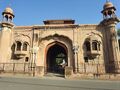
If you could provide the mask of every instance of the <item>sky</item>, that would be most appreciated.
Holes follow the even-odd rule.
[[[2,13],[6,7],[10,6],[13,10],[15,15],[14,22],[15,25],[23,26],[24,25],[38,25],[43,24],[44,19],[45,20],[58,19],[74,19],[76,22],[76,24],[96,24],[100,23],[101,20],[102,22],[103,17],[101,13],[101,12],[103,8],[104,3],[105,5],[106,0],[0,0],[0,13]],[[120,16],[120,0],[110,0],[115,6],[117,9],[116,14],[119,18]],[[2,14],[0,17],[0,21],[2,18]],[[120,25],[119,23],[117,27],[119,27],[120,29]]]

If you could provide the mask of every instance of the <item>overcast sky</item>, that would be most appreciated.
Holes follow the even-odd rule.
[[[76,20],[76,24],[98,24],[103,18],[101,12],[103,8],[103,6],[106,1],[107,0],[0,0],[0,13],[2,13],[6,7],[10,6],[14,11],[15,16],[14,21],[15,25],[36,25],[43,24],[43,22],[41,21],[52,19],[72,19]],[[117,9],[116,13],[119,18],[120,16],[120,0],[110,0],[115,6]],[[1,15],[0,20],[2,17]],[[118,27],[120,26],[119,24]]]

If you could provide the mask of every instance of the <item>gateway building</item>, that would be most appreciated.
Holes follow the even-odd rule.
[[[63,75],[68,76],[75,74],[104,74],[111,73],[116,74],[120,73],[120,58],[119,60],[120,54],[119,47],[116,30],[116,24],[120,21],[117,17],[115,13],[116,9],[114,5],[110,2],[106,2],[104,5],[103,9],[101,12],[103,15],[103,20],[98,24],[85,24],[83,25],[75,24],[75,20],[47,20],[43,21],[44,25],[22,26],[15,26],[13,22],[13,20],[15,16],[12,9],[8,7],[4,10],[2,14],[3,18],[1,23],[0,24],[0,30],[1,28],[0,35],[0,66],[1,70],[5,73],[11,72],[22,73],[27,73],[32,74],[36,76],[43,76],[49,73],[58,73]]]

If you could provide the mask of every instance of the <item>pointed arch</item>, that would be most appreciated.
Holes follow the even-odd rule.
[[[60,67],[62,68],[58,67],[60,66],[60,62],[61,64],[64,59],[65,64],[64,62],[65,67],[68,63],[68,49],[65,44],[64,44],[60,42],[56,41],[54,42],[53,42],[47,45],[46,49],[46,53],[45,58],[46,56],[46,61],[45,65],[46,67],[46,72],[50,72],[48,71],[52,72],[50,71],[54,72],[52,71],[56,72],[57,69],[57,73],[59,73],[63,74],[64,72],[64,67]],[[61,71],[62,69],[62,73]]]
[[[16,41],[17,48],[16,49],[17,51],[21,51],[22,45],[23,44],[19,41]]]
[[[22,49],[23,51],[27,51],[28,47],[28,43],[26,42],[23,43],[23,48]]]

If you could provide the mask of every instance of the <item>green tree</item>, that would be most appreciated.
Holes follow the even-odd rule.
[[[119,47],[120,49],[120,27],[117,31],[118,39]]]
[[[117,34],[119,38],[120,36],[120,27],[117,31]]]

